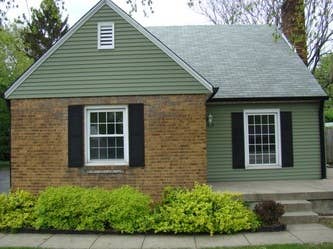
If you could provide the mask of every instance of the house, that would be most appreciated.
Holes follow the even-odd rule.
[[[326,95],[303,63],[284,38],[273,40],[273,28],[266,26],[223,26],[219,25],[163,27],[144,28],[109,0],[102,0],[73,26],[70,31],[16,81],[5,93],[5,98],[10,101],[11,117],[11,183],[13,188],[21,188],[36,192],[48,186],[63,185],[98,186],[110,188],[124,184],[129,184],[155,196],[159,194],[165,186],[191,186],[195,182],[204,183],[209,182],[294,179],[318,179],[326,177],[323,138],[323,105]]]

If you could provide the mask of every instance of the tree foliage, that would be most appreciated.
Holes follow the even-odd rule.
[[[31,19],[30,21],[25,18],[26,22],[26,27],[23,29],[22,36],[26,47],[27,55],[35,60],[39,59],[46,51],[66,33],[69,27],[67,23],[68,19],[68,16],[63,19],[60,9],[55,0],[43,0],[40,5],[40,8],[38,9],[31,8]]]
[[[209,19],[213,24],[267,24],[274,25],[279,28],[282,26],[282,8],[285,0],[207,0],[188,0],[189,6]],[[333,0],[304,0],[305,25],[306,29],[308,54],[307,60],[310,69],[313,73],[321,57],[321,56],[327,54],[330,50],[333,43]]]
[[[0,28],[0,95],[2,95],[7,87],[31,65],[32,60],[25,55],[23,43],[15,29],[7,30]],[[0,160],[8,160],[9,152],[9,129],[10,125],[9,114],[5,100],[1,98],[0,101]]]

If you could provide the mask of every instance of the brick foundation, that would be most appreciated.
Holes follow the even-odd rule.
[[[48,186],[71,185],[76,185],[89,187],[96,186],[107,188],[113,188],[125,184],[133,186],[157,198],[165,186],[192,186],[194,182],[206,183],[206,117],[205,95],[166,95],[161,96],[102,97],[94,98],[67,98],[11,100],[11,183],[13,189],[23,189],[36,193]],[[112,167],[97,167],[68,168],[68,159],[67,109],[68,105],[128,104],[131,103],[143,103],[145,114],[145,168],[133,168],[124,166]],[[91,170],[99,169],[99,173],[87,173]],[[107,173],[100,173],[107,169]]]

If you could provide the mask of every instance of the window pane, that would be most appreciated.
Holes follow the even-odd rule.
[[[108,159],[116,159],[115,150],[114,148],[109,148],[108,151]]]
[[[263,125],[262,128],[262,132],[263,134],[267,134],[268,132],[268,125]]]
[[[116,124],[116,134],[123,134],[123,124]]]
[[[100,151],[100,159],[107,159],[107,148],[101,148]]]
[[[98,159],[99,159],[98,153],[98,149],[91,148],[90,151],[90,158],[91,160]]]
[[[119,147],[124,147],[124,141],[123,143],[124,138],[122,137],[117,137],[116,140],[116,146]]]
[[[262,164],[262,155],[260,154],[258,155],[257,153],[256,158],[256,163],[258,164]]]
[[[254,136],[253,135],[249,135],[249,144],[254,144],[255,143],[254,138]]]
[[[123,113],[121,112],[117,112],[116,115],[116,122],[123,122]]]
[[[98,134],[98,125],[96,124],[91,124],[90,127],[90,133],[91,135],[95,135]]]
[[[254,134],[254,127],[255,126],[251,125],[249,127],[249,134]]]
[[[256,145],[256,153],[261,153],[262,151],[262,146],[260,145]]]
[[[269,146],[267,145],[263,145],[263,153],[269,153]]]
[[[108,112],[107,115],[107,121],[108,123],[115,122],[115,117],[114,119],[115,113],[113,112]]]
[[[274,120],[274,115],[269,115],[269,122],[270,124],[274,124],[275,123]]]
[[[268,144],[268,135],[264,135],[262,136],[263,140],[263,142],[262,140],[263,144]]]
[[[101,137],[100,140],[100,147],[107,147],[107,138],[105,137]]]
[[[106,134],[106,124],[99,124],[99,134]]]
[[[269,158],[269,154],[264,154],[263,157],[263,163],[265,164],[269,164],[270,162]]]
[[[262,123],[265,124],[267,123],[268,117],[267,115],[262,115]]]
[[[255,164],[255,155],[251,155],[249,156],[250,164]]]
[[[104,112],[99,112],[99,123],[105,123],[106,121],[106,113]]]
[[[257,134],[261,134],[261,126],[260,125],[256,125],[255,128],[255,133]]]
[[[117,159],[123,159],[124,157],[124,149],[122,148],[117,148]]]
[[[90,138],[90,147],[95,147],[95,148],[99,147],[99,138]]]
[[[274,125],[269,125],[269,132],[270,134],[274,134],[275,132],[275,130]]]
[[[271,135],[270,134],[269,139],[270,144],[274,144],[275,142],[275,135]]]
[[[270,154],[270,163],[276,163],[276,155],[274,154]]]
[[[261,122],[261,116],[259,115],[255,115],[255,124],[260,124]]]
[[[250,145],[249,148],[249,153],[255,153],[255,146],[254,145]]]
[[[108,140],[108,147],[110,148],[111,147],[115,147],[116,146],[115,143],[116,138],[114,137],[109,137]]]
[[[275,145],[270,145],[270,153],[275,153]]]
[[[256,135],[255,138],[255,143],[257,144],[261,144],[261,135]]]
[[[98,122],[97,117],[97,113],[90,113],[90,122],[93,123],[97,123]]]
[[[115,134],[115,126],[112,122],[112,124],[108,124],[107,126],[108,130],[108,134]]]
[[[251,114],[249,117],[248,115],[248,123],[250,124],[254,124],[254,118]]]

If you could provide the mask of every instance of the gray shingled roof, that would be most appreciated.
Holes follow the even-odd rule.
[[[274,29],[266,25],[201,25],[199,26],[178,26],[150,27],[147,29],[151,32],[211,83],[220,88],[214,98],[246,98],[269,97],[305,97],[326,96],[323,90],[295,52],[290,48],[285,40],[281,38],[276,41],[273,38]]]

